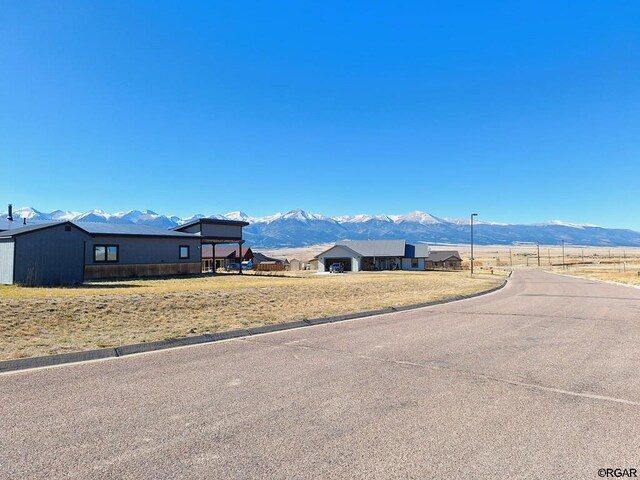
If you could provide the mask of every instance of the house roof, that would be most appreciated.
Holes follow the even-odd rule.
[[[184,238],[194,238],[194,234],[184,233],[153,226],[130,224],[106,223],[78,222],[70,222],[92,235],[116,235],[139,236],[169,237]]]
[[[203,224],[223,225],[246,226],[250,225],[248,222],[242,221],[222,219],[206,218],[201,218],[183,224],[175,227],[171,230],[180,230],[187,227],[202,223]]]
[[[11,237],[16,236],[34,231],[42,230],[48,228],[65,223],[70,223],[68,222],[46,222],[48,223],[30,224],[25,226],[21,226],[17,228],[12,228],[8,230],[0,232],[0,237]]]
[[[406,243],[405,252],[405,257],[416,258],[425,258],[429,256],[429,246],[426,244],[417,244],[415,245]]]
[[[427,259],[428,261],[437,262],[442,262],[447,260],[453,257],[454,259],[462,260],[462,259],[457,251],[431,251]]]
[[[272,262],[277,263],[281,263],[284,261],[271,257],[269,257],[261,253],[257,252],[255,253],[254,254],[254,260],[253,258],[254,263],[266,263],[266,262],[270,263]]]
[[[11,237],[56,226],[68,224],[73,225],[88,234],[99,236],[104,235],[162,237],[179,238],[195,238],[194,234],[183,233],[152,226],[129,224],[81,222],[59,221],[27,225],[22,227],[0,232],[0,237]]]
[[[360,252],[356,251],[348,246],[346,245],[342,245],[336,244],[334,245],[328,249],[318,254],[314,259],[316,259],[321,256],[324,255],[334,249],[338,247],[350,251],[355,256],[361,257],[362,255]]]
[[[404,257],[406,244],[405,240],[356,240],[352,241],[337,241],[335,245],[347,247],[365,257]]]
[[[23,219],[16,219],[10,222],[6,217],[0,219],[0,234],[5,231],[12,230],[16,230],[25,226],[38,225],[48,225],[56,222],[51,221],[35,220],[29,219],[26,225],[23,223]]]

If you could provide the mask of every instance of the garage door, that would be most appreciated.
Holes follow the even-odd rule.
[[[338,263],[343,265],[344,271],[351,271],[352,269],[352,259],[350,258],[325,258],[325,271],[329,271],[330,266],[335,263]]]
[[[8,285],[13,284],[14,258],[14,241],[9,241],[7,242],[0,242],[0,284],[6,284]]]

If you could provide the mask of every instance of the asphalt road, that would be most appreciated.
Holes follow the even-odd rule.
[[[0,478],[205,478],[209,479],[402,478],[545,478],[596,479],[600,468],[640,468],[640,290],[532,271],[516,273],[505,289],[482,297],[424,309],[198,346],[107,360],[0,375]]]

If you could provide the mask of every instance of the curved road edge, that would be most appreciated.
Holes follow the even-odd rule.
[[[501,284],[490,289],[472,294],[458,296],[451,298],[397,307],[392,307],[335,316],[274,324],[181,338],[88,350],[61,354],[0,361],[0,374],[9,372],[105,359],[174,348],[204,344],[280,331],[370,317],[374,316],[423,308],[466,300],[493,293],[505,287],[514,272],[510,271]]]

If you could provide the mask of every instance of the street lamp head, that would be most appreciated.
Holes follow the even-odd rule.
[[[471,216],[478,216],[478,214],[476,213],[472,213]]]

